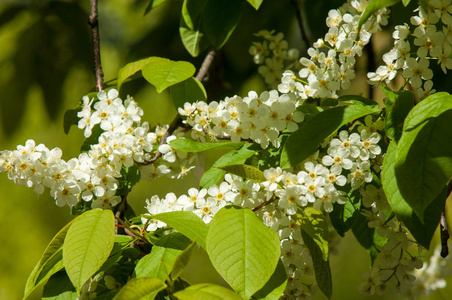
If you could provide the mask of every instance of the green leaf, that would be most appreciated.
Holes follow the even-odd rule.
[[[115,225],[114,216],[111,210],[94,209],[84,213],[75,219],[68,231],[63,246],[63,260],[66,271],[74,286],[79,291],[84,283],[93,275],[94,275],[108,258],[114,245],[115,235]]]
[[[274,272],[281,255],[280,240],[275,232],[263,224],[251,210],[234,207],[224,207],[217,212],[212,220],[207,237],[206,246],[209,257],[214,267],[241,297],[248,299],[256,292],[261,289],[270,278]]]
[[[231,290],[221,286],[213,284],[207,283],[198,284],[188,287],[181,291],[176,292],[174,295],[177,299],[182,300],[238,300],[242,299],[240,296]]]
[[[188,139],[179,138],[174,140],[170,141],[170,145],[173,149],[182,151],[187,152],[200,152],[214,149],[231,148],[238,148],[243,146],[247,142],[232,143],[234,142],[211,143],[206,143],[198,142]]]
[[[311,237],[308,233],[301,229],[302,237],[305,244],[309,250],[311,255],[317,283],[320,289],[325,295],[329,299],[331,299],[332,293],[332,280],[330,267],[329,260],[324,261],[323,257],[323,253],[320,249],[318,245]]]
[[[153,61],[155,61],[159,59],[158,57],[148,57],[150,58],[143,59],[133,62],[129,63],[122,68],[118,71],[117,88],[118,92],[119,91],[121,86],[124,82],[125,80],[144,68],[147,64]]]
[[[286,287],[288,281],[287,278],[287,274],[283,263],[281,259],[280,259],[274,273],[262,289],[261,289],[253,295],[257,299],[272,300],[276,300],[280,299]]]
[[[436,93],[422,101],[412,109],[405,120],[403,132],[396,149],[395,158],[395,174],[401,195],[412,208],[423,223],[426,208],[436,199],[452,176],[452,132],[451,128],[452,110],[452,96],[446,93]]]
[[[355,211],[359,210],[359,201],[354,200],[361,195],[360,194],[359,190],[353,190],[349,193],[348,198],[345,204],[336,204],[338,203],[333,204],[333,211],[329,213],[332,225],[340,236],[344,237],[346,232],[351,228],[354,221],[354,217]]]
[[[247,0],[247,2],[248,2],[257,10],[258,10],[263,1],[264,0]]]
[[[306,234],[308,234],[317,245],[322,253],[323,260],[326,261],[328,260],[328,236],[329,234],[328,225],[322,212],[314,209],[313,207],[307,207],[302,210],[300,214],[297,214],[298,220],[300,226]]]
[[[402,196],[399,190],[394,168],[395,154],[397,146],[394,142],[391,142],[385,155],[381,177],[382,177],[382,183],[387,199],[398,219],[404,223],[413,236],[424,248],[429,249],[430,242],[440,221],[441,213],[443,210],[447,195],[445,188],[437,197],[426,209],[424,215],[424,225],[414,212],[410,205],[405,200]]]
[[[255,181],[258,182],[266,181],[267,180],[265,177],[263,172],[257,168],[249,165],[241,164],[233,164],[235,165],[231,165],[220,167],[218,167],[218,168],[227,172],[230,173],[237,175],[245,179],[250,179]]]
[[[204,9],[208,0],[184,0],[182,8],[182,14],[180,20],[179,30],[182,42],[184,46],[190,54],[194,57],[198,56],[201,52],[208,48],[209,44],[208,40],[203,31],[202,24],[204,13]]]
[[[227,41],[237,25],[240,19],[242,2],[241,0],[230,0],[226,1],[222,0],[209,0],[205,7],[203,22],[203,27],[204,31],[212,45],[217,49],[221,48]]]
[[[149,0],[149,3],[145,10],[144,16],[145,15],[147,15],[151,10],[165,1],[166,0]],[[119,91],[119,88],[118,89]]]
[[[136,278],[149,277],[154,277],[165,281],[169,275],[177,258],[182,252],[182,250],[157,246],[153,246],[150,254],[145,255],[144,257],[140,259],[135,268],[135,272]]]
[[[186,211],[174,211],[172,212],[168,212],[155,215],[142,215],[142,217],[149,219],[157,219],[165,223],[171,227],[175,229],[186,236],[192,240],[196,241],[202,248],[206,249],[206,240],[208,229],[208,227],[201,218],[192,212]]]
[[[381,88],[384,93],[388,99],[386,106],[385,131],[388,136],[391,140],[395,139],[397,141],[399,140],[402,134],[403,126],[404,121],[409,112],[414,106],[414,96],[411,91],[403,90],[396,92],[394,92],[382,86]]]
[[[402,2],[405,7],[409,5],[408,4],[412,1],[410,0],[402,0]]]
[[[74,109],[70,109],[65,112],[64,117],[63,125],[65,134],[68,134],[72,125],[77,125],[79,121],[79,116],[78,118],[77,113],[81,110],[78,108]]]
[[[187,79],[170,87],[171,98],[176,109],[179,107],[184,107],[185,102],[193,103],[197,101],[205,101],[207,98],[207,94],[205,89],[201,82],[199,82],[195,77],[191,77]]]
[[[369,221],[358,209],[355,213],[354,217],[354,221],[352,225],[352,231],[355,236],[355,237],[362,247],[366,249],[370,249],[374,244],[374,242],[375,228],[370,228],[368,225]]]
[[[93,127],[91,136],[85,139],[81,146],[80,152],[87,152],[91,150],[91,145],[98,144],[99,139],[100,135],[104,132],[101,128],[99,124],[98,124]]]
[[[152,59],[143,67],[142,72],[144,78],[156,87],[158,93],[160,93],[168,87],[190,78],[194,74],[196,70],[194,66],[190,63],[185,61],[172,61],[168,59],[164,58],[156,57],[152,57]]]
[[[361,17],[359,21],[359,29],[374,13],[383,8],[392,6],[396,4],[402,0],[372,0],[366,8]]]
[[[147,297],[146,299],[154,299],[157,294],[161,291],[166,288],[165,283],[161,280],[157,278],[149,278],[146,277],[142,278],[134,278],[128,281],[126,285],[122,287],[113,300],[122,300],[141,299]]]
[[[64,270],[62,270],[52,275],[44,287],[42,295],[42,300],[76,300],[80,298],[76,290],[73,286],[68,276]]]
[[[27,281],[24,293],[23,299],[25,299],[40,285],[48,279],[54,274],[60,270],[64,267],[62,257],[62,249],[65,237],[73,221],[71,221],[56,234],[45,250],[40,260],[35,267],[29,277]]]
[[[295,166],[312,155],[323,141],[338,130],[342,126],[354,120],[369,114],[375,113],[379,111],[377,107],[371,107],[360,105],[351,105],[349,106],[345,106],[337,107],[318,113],[303,126],[301,127],[290,136],[284,146],[281,156],[281,168],[287,168]]]
[[[222,180],[226,172],[217,168],[223,166],[235,164],[241,164],[245,163],[246,159],[254,155],[256,152],[253,150],[247,149],[253,144],[246,143],[243,147],[237,150],[230,151],[221,157],[214,163],[212,168],[203,174],[200,181],[200,186],[206,188],[207,188],[219,182],[218,181]]]
[[[171,271],[171,278],[173,281],[177,279],[182,273],[185,269],[188,264],[193,252],[194,248],[195,242],[192,242],[176,259],[173,265],[173,267]]]

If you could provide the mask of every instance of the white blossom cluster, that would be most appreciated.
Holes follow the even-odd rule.
[[[452,4],[451,0],[433,0],[429,2],[429,10],[417,9],[418,15],[411,17],[411,25],[415,28],[412,28],[407,24],[396,26],[393,33],[394,43],[394,47],[387,53],[383,55],[383,60],[386,65],[379,66],[376,71],[368,74],[369,82],[372,84],[388,83],[394,79],[398,73],[415,89],[419,98],[422,99],[435,92],[433,88],[433,71],[429,68],[431,60],[436,60],[441,69],[445,73],[452,68]]]
[[[411,290],[416,279],[414,275],[416,271],[422,268],[423,263],[418,255],[414,255],[409,252],[409,248],[414,245],[405,228],[397,225],[398,221],[395,217],[388,221],[387,216],[384,212],[390,210],[390,206],[386,199],[384,192],[382,188],[378,189],[373,185],[369,184],[364,188],[360,189],[362,196],[362,204],[371,209],[362,211],[362,214],[367,218],[369,228],[376,228],[376,233],[383,238],[387,239],[383,247],[377,246],[378,253],[369,272],[365,276],[365,280],[359,287],[360,292],[367,295],[380,294],[385,293],[388,288],[395,287],[397,291],[405,294]]]
[[[304,121],[304,113],[295,110],[298,104],[297,99],[288,94],[280,95],[275,89],[269,92],[267,90],[259,95],[255,92],[249,92],[248,96],[243,98],[238,96],[228,97],[223,101],[213,101],[208,104],[202,101],[194,103],[185,103],[184,107],[179,109],[179,114],[187,118],[183,122],[193,127],[191,135],[193,139],[204,141],[206,136],[213,140],[219,138],[228,137],[233,142],[250,139],[259,144],[265,149],[271,144],[276,147],[280,147],[279,135],[284,129],[292,132],[298,129],[297,123]]]
[[[287,41],[285,42],[283,33],[274,34],[274,31],[261,30],[255,35],[262,38],[263,42],[255,42],[254,41],[248,52],[253,56],[253,60],[255,64],[262,65],[258,68],[258,72],[263,76],[266,83],[272,87],[276,87],[280,82],[283,71],[292,69],[294,70],[299,69],[300,65],[299,60],[299,53],[298,49],[294,48],[289,49]]]
[[[91,203],[92,208],[116,206],[121,200],[116,191],[119,187],[122,167],[128,168],[151,159],[151,155],[159,149],[162,154],[162,161],[142,167],[143,178],[153,179],[173,172],[171,164],[186,158],[188,154],[175,151],[167,145],[158,146],[159,138],[164,134],[164,128],[157,128],[155,132],[150,132],[150,125],[146,122],[141,123],[142,111],[133,99],[129,98],[123,102],[118,96],[118,92],[113,89],[107,92],[102,91],[98,93],[98,101],[94,103],[94,110],[90,109],[93,103],[87,96],[83,97],[83,108],[78,114],[79,118],[78,127],[85,130],[84,134],[87,138],[91,136],[93,127],[98,123],[103,131],[98,138],[98,143],[91,145],[89,151],[80,154],[78,158],[73,158],[68,161],[62,160],[62,152],[58,147],[50,150],[42,144],[36,146],[34,140],[28,140],[24,146],[18,146],[16,150],[10,151],[6,150],[0,152],[0,172],[8,172],[8,178],[20,185],[25,185],[33,189],[39,194],[43,193],[45,187],[49,188],[51,196],[55,199],[58,206],[74,206],[81,200]],[[171,135],[168,140],[175,139]]]

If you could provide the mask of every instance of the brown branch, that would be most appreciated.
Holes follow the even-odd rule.
[[[255,212],[265,206],[273,202],[278,198],[274,196],[273,197],[265,201],[252,209],[253,212]]]
[[[211,65],[215,57],[215,50],[211,50],[207,55],[204,60],[195,78],[201,82],[202,82],[206,76]],[[178,113],[169,126],[167,130],[163,136],[160,140],[160,145],[166,144],[166,140],[175,130],[183,125],[182,118]],[[157,151],[153,158],[140,164],[141,165],[148,165],[154,163],[157,159],[161,157],[161,152],[157,150]]]
[[[303,20],[301,12],[298,1],[296,0],[291,0],[292,5],[294,6],[297,19],[298,23],[301,33],[301,37],[303,41],[305,44],[305,51],[307,54],[307,50],[312,44],[312,43],[309,38],[306,31]]]
[[[103,74],[100,55],[100,39],[99,35],[98,16],[97,8],[98,4],[98,0],[90,0],[90,13],[88,22],[91,27],[93,44],[94,60],[94,70],[96,81],[96,87],[97,91],[101,91],[103,88]]]
[[[441,214],[440,225],[441,245],[441,257],[445,258],[446,257],[447,257],[449,253],[448,244],[448,240],[450,236],[448,229],[448,227],[446,215],[446,204]],[[447,197],[446,199],[451,195],[452,191],[452,179],[451,179],[448,184],[447,189]]]

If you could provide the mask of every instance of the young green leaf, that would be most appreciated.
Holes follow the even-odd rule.
[[[203,29],[211,44],[217,49],[221,48],[226,42],[236,27],[240,18],[242,2],[241,0],[230,0],[226,1],[222,0],[210,0],[206,3],[203,20]]]
[[[150,254],[145,255],[144,257],[140,259],[135,268],[135,272],[136,278],[149,277],[154,277],[165,281],[169,275],[177,258],[183,251],[178,249],[168,248],[157,246],[153,246]]]
[[[142,217],[150,219],[157,219],[165,223],[178,231],[183,234],[187,237],[197,242],[202,248],[206,249],[206,239],[208,230],[207,226],[202,219],[192,212],[184,211],[173,211],[150,216],[148,215],[143,215]]]
[[[301,213],[297,214],[299,224],[303,231],[310,236],[313,241],[317,244],[318,248],[321,251],[324,262],[328,260],[328,237],[329,233],[328,226],[324,214],[320,211],[315,210],[313,207],[306,207]]]
[[[363,12],[359,21],[359,29],[374,13],[383,8],[392,6],[396,4],[402,0],[372,0],[367,7],[364,12]]]
[[[246,1],[250,3],[250,5],[251,5],[257,10],[258,10],[263,1],[264,0],[248,0]]]
[[[197,142],[193,140],[180,138],[176,139],[170,141],[170,145],[173,149],[188,152],[198,152],[210,150],[214,149],[231,148],[238,148],[244,146],[245,142],[234,143],[232,142],[212,143],[208,143]]]
[[[63,260],[65,269],[75,288],[79,291],[84,283],[93,275],[94,275],[108,258],[114,245],[115,235],[115,223],[113,214],[111,210],[94,209],[84,213],[74,220],[67,233],[63,246]]]
[[[241,148],[227,153],[221,157],[214,163],[212,168],[203,174],[200,181],[200,186],[206,188],[218,183],[221,179],[222,180],[226,172],[217,168],[223,166],[235,164],[241,164],[245,163],[246,159],[254,155],[256,152],[253,150],[248,149],[252,144],[247,143]]]
[[[173,295],[179,300],[208,300],[206,299],[213,300],[241,300],[242,298],[237,294],[233,291],[227,288],[221,286],[208,283],[195,284],[197,285],[190,286],[185,289],[177,292]]]
[[[207,94],[202,83],[195,78],[191,77],[187,79],[170,87],[170,92],[173,103],[176,108],[183,107],[186,102],[193,103],[197,101],[205,101],[207,98]]]
[[[206,4],[209,0],[184,0],[182,8],[182,12],[180,20],[179,30],[182,42],[184,46],[190,54],[194,57],[198,56],[200,53],[208,48],[209,44],[208,40],[203,30],[202,23],[203,18],[204,14],[204,9]]]
[[[176,259],[173,265],[170,276],[173,281],[177,279],[182,273],[185,269],[188,264],[193,252],[195,243],[196,242],[192,242]]]
[[[308,233],[301,229],[302,238],[305,244],[309,250],[311,255],[317,283],[320,289],[325,295],[329,299],[331,299],[332,293],[332,280],[330,267],[329,260],[324,261],[323,257],[323,253],[320,249],[318,245],[311,237]]]
[[[157,278],[150,278],[144,277],[146,278],[134,278],[128,281],[126,285],[121,288],[121,289],[113,299],[114,300],[120,300],[141,299],[147,297],[146,299],[154,299],[157,294],[161,291],[166,288],[165,283],[161,280]]]
[[[154,57],[143,67],[142,72],[143,76],[145,79],[156,87],[158,93],[160,93],[168,87],[190,78],[194,74],[196,70],[194,66],[190,63],[185,61],[172,61],[168,59],[158,57]]]
[[[408,4],[412,1],[410,0],[402,0],[402,2],[405,7],[409,5]]]
[[[235,165],[230,165],[221,167],[217,167],[220,169],[232,174],[237,175],[245,179],[250,179],[255,181],[258,182],[266,181],[267,180],[265,177],[263,172],[257,168],[249,165],[241,164],[233,164]]]
[[[253,295],[256,299],[269,300],[276,300],[280,299],[286,287],[288,280],[286,271],[283,263],[281,259],[280,259],[274,273],[262,289],[261,289]]]
[[[306,159],[315,152],[319,145],[321,143],[328,137],[336,132],[342,125],[369,114],[375,113],[379,111],[375,106],[353,105],[349,106],[345,106],[337,107],[318,113],[303,126],[301,127],[290,136],[285,144],[281,154],[281,168],[288,168],[296,165]]]
[[[395,156],[395,174],[401,195],[411,207],[422,222],[425,215],[425,210],[438,196],[452,176],[452,132],[450,124],[452,117],[452,96],[446,93],[436,93],[423,100],[412,109],[405,120],[402,136],[397,145]]]
[[[144,68],[147,64],[155,60],[156,60],[160,59],[157,57],[148,57],[150,58],[143,59],[133,62],[129,63],[122,68],[118,71],[117,88],[118,92],[119,91],[121,86],[124,82],[125,80]]]
[[[241,297],[248,299],[265,285],[274,272],[280,257],[281,251],[279,238],[275,232],[263,224],[251,210],[234,207],[224,207],[217,212],[212,221],[208,232],[206,244],[207,252],[212,263],[216,269]]]
[[[64,267],[62,257],[62,249],[65,237],[69,229],[73,222],[72,220],[56,234],[45,250],[42,257],[33,270],[28,279],[26,285],[23,299],[26,299],[37,287],[48,279],[54,274],[60,270]]]
[[[382,86],[381,88],[384,93],[388,99],[386,106],[385,131],[389,138],[398,141],[402,135],[403,125],[405,119],[409,112],[414,106],[414,96],[411,91],[403,90],[396,92],[394,92]]]
[[[398,219],[403,222],[413,236],[424,248],[429,249],[430,242],[439,223],[442,211],[443,211],[447,195],[444,189],[438,196],[426,209],[424,215],[424,225],[414,212],[412,208],[401,195],[396,177],[394,168],[395,154],[397,147],[396,143],[393,140],[390,144],[385,155],[381,177],[382,177],[382,183],[387,199]]]

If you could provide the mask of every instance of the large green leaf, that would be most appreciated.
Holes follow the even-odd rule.
[[[452,112],[452,96],[446,93],[437,93],[425,99],[413,108],[405,120],[402,136],[397,145],[395,156],[395,174],[399,190],[403,198],[412,208],[421,221],[424,222],[425,210],[438,196],[452,176],[452,132],[451,128]]]
[[[184,139],[180,138],[176,139],[170,141],[170,146],[174,149],[187,152],[198,152],[210,150],[214,149],[229,148],[238,148],[243,146],[247,142],[232,143],[234,142],[211,143],[206,143],[198,142],[188,139]]]
[[[243,147],[237,150],[230,151],[221,157],[214,163],[212,168],[203,174],[200,181],[200,186],[206,188],[218,183],[219,181],[223,179],[226,172],[217,168],[223,166],[235,164],[241,164],[245,163],[246,159],[254,155],[256,152],[253,150],[248,149],[252,144],[246,143]]]
[[[274,273],[262,289],[261,289],[253,295],[256,299],[269,300],[276,300],[280,299],[286,287],[288,281],[287,278],[287,274],[283,263],[281,259],[280,259]]]
[[[186,102],[193,103],[197,101],[205,101],[207,98],[207,94],[205,89],[201,82],[199,82],[195,77],[191,77],[187,79],[170,87],[171,96],[173,103],[176,108],[183,107]]]
[[[224,207],[214,216],[208,232],[206,244],[207,252],[214,267],[242,298],[248,299],[265,285],[274,272],[281,255],[280,241],[276,233],[272,230],[264,225],[251,210],[234,207]]]
[[[184,211],[173,211],[150,216],[146,215],[142,216],[149,219],[157,219],[165,223],[178,231],[197,243],[203,248],[206,249],[206,240],[208,229],[208,227],[202,219],[198,216],[192,212]]]
[[[165,283],[161,280],[157,278],[149,278],[146,277],[142,278],[134,278],[128,281],[126,285],[122,287],[118,294],[112,300],[127,300],[136,299],[138,300],[146,297],[146,299],[154,299],[158,292],[166,288]]]
[[[324,261],[323,257],[323,253],[316,242],[312,239],[310,235],[301,228],[301,232],[303,240],[305,244],[309,250],[311,255],[317,283],[320,289],[325,295],[329,299],[331,299],[332,293],[332,280],[330,267],[329,260]]]
[[[84,213],[74,220],[66,235],[63,247],[63,260],[65,269],[75,288],[79,291],[82,286],[91,276],[95,274],[108,258],[114,245],[115,235],[115,225],[114,216],[111,210],[94,209]]]
[[[324,214],[320,211],[316,210],[312,207],[307,207],[301,211],[301,213],[297,214],[299,224],[303,231],[310,236],[312,240],[316,243],[322,254],[323,261],[328,261],[328,237],[329,233],[328,226]]]
[[[391,142],[385,155],[381,177],[382,177],[382,183],[387,199],[398,219],[404,223],[413,236],[424,248],[429,249],[430,242],[438,225],[443,210],[447,195],[445,188],[437,197],[426,209],[424,215],[424,225],[420,220],[411,207],[402,196],[399,190],[398,182],[395,176],[394,164],[397,145],[393,142]]]
[[[140,259],[138,263],[135,268],[135,272],[136,278],[149,277],[154,277],[165,281],[169,275],[177,258],[183,251],[178,249],[168,248],[157,246],[153,246],[150,254],[147,255]]]
[[[303,126],[301,127],[290,136],[284,146],[281,156],[281,168],[288,168],[296,165],[306,159],[315,152],[319,145],[321,143],[328,137],[337,131],[343,125],[366,115],[378,112],[378,108],[373,106],[355,105],[348,106],[337,107],[318,113]]]
[[[133,62],[129,63],[122,68],[118,71],[117,88],[118,92],[119,91],[121,86],[125,80],[139,71],[140,71],[149,63],[157,59],[157,60],[160,58],[156,57],[148,57],[150,58],[143,59]]]
[[[222,0],[209,0],[205,7],[203,22],[203,27],[204,31],[212,45],[217,49],[221,48],[227,41],[237,25],[240,18],[241,10],[242,0],[230,0],[226,1]]]
[[[366,8],[361,17],[359,21],[359,29],[374,13],[383,8],[392,6],[396,4],[402,0],[372,0]]]
[[[267,180],[265,177],[263,172],[257,168],[249,165],[241,164],[233,164],[235,165],[231,165],[220,167],[217,168],[221,169],[232,174],[237,175],[245,179],[250,179],[255,181],[258,182],[266,181]]]
[[[242,299],[238,294],[231,290],[221,286],[208,283],[200,283],[202,284],[197,284],[189,287],[181,291],[176,292],[174,295],[177,299],[182,300],[238,300]]]
[[[185,61],[174,61],[164,58],[156,57],[152,57],[152,59],[143,67],[142,72],[144,78],[156,87],[158,93],[160,93],[168,87],[178,83],[187,79],[193,76],[196,70],[194,66],[190,63]]]
[[[382,86],[382,90],[388,99],[386,106],[385,131],[387,135],[391,140],[395,139],[397,141],[399,140],[402,134],[404,121],[409,112],[414,106],[414,96],[411,91],[403,90],[396,92],[394,92]]]
[[[62,249],[65,237],[73,221],[71,221],[56,234],[45,250],[43,255],[33,270],[28,279],[26,285],[23,299],[26,299],[37,287],[48,279],[54,274],[60,270],[64,267],[62,257]]]

